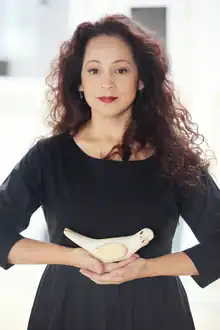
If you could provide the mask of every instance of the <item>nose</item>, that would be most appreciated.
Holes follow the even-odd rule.
[[[114,82],[111,76],[110,75],[106,75],[102,77],[101,86],[102,89],[107,88],[105,89],[110,89],[114,87]]]

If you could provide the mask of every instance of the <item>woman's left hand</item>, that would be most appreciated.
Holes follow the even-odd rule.
[[[139,258],[125,266],[121,268],[119,268],[108,273],[105,273],[100,275],[86,269],[80,269],[80,273],[92,280],[94,282],[98,284],[119,284],[136,279],[145,277],[146,265],[146,260],[142,258]]]

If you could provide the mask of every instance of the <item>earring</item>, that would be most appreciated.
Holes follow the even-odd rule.
[[[142,96],[143,90],[144,89],[139,89],[139,96]]]
[[[80,99],[83,100],[83,92],[79,91]]]

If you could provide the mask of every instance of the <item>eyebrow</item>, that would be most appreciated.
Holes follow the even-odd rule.
[[[113,63],[125,62],[129,64],[130,65],[132,65],[129,61],[121,59],[113,61]],[[90,63],[90,62],[101,63],[100,61],[96,60],[89,60],[86,64],[86,65]]]

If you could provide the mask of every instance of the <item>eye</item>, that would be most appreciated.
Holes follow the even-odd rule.
[[[90,68],[92,69],[88,69],[88,72],[92,74],[97,74],[98,73],[98,69],[94,68]]]
[[[128,69],[126,68],[121,68],[116,71],[120,74],[128,73]]]

